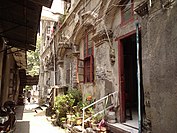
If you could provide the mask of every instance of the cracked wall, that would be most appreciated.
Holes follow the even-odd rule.
[[[177,4],[175,3],[171,8],[167,9],[162,9],[142,19],[142,47],[143,77],[143,81],[145,97],[145,102],[146,118],[151,121],[152,128],[152,132],[157,133],[161,132],[164,133],[169,133],[176,132],[177,130],[176,124],[177,120],[176,110],[177,104],[177,75],[177,71],[176,67],[177,63],[177,50],[176,52],[177,47],[176,42],[177,44],[177,27],[176,23],[177,17],[176,13],[177,11]],[[158,3],[153,6],[152,11],[160,7]]]

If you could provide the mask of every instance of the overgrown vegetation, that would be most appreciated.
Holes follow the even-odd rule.
[[[66,95],[61,95],[56,97],[55,99],[55,103],[54,107],[56,111],[57,115],[57,119],[56,121],[58,125],[61,125],[63,121],[63,119],[64,121],[66,117],[67,119],[67,114],[73,114],[71,115],[75,117],[70,117],[71,122],[74,118],[75,120],[76,114],[78,118],[79,116],[80,118],[81,111],[83,106],[82,101],[82,95],[80,90],[76,89],[71,89],[71,91],[70,89]]]

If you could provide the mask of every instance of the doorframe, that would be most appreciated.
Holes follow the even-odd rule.
[[[124,90],[125,84],[124,86],[124,87],[122,87],[121,82],[121,74],[123,70],[124,72],[124,64],[123,60],[124,62],[123,53],[123,43],[120,41],[123,39],[134,34],[136,34],[136,30],[134,30],[130,32],[117,38],[116,41],[118,41],[118,71],[119,69],[118,73],[119,91],[119,96],[120,106],[120,110],[119,114],[120,120],[121,123],[126,121],[125,114],[125,94]],[[122,79],[125,80],[125,79],[126,78]],[[125,81],[123,82],[125,83]]]

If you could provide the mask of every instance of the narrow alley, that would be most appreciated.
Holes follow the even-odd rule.
[[[39,132],[44,133],[65,133],[65,130],[60,128],[61,127],[56,126],[56,127],[52,125],[51,121],[48,119],[47,118],[45,115],[45,108],[43,108],[44,110],[40,110],[38,109],[36,114],[34,107],[35,108],[39,105],[35,104],[27,104],[24,106],[17,106],[16,111],[17,122],[16,125],[15,133],[35,133]]]
[[[1,0],[0,9],[0,133],[79,133],[177,133],[177,60],[177,0]]]

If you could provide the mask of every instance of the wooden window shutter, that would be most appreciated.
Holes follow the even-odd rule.
[[[94,80],[94,60],[93,55],[91,55],[90,60],[90,79],[92,83]]]
[[[77,79],[78,83],[83,83],[84,81],[84,60],[78,58],[77,63]]]

